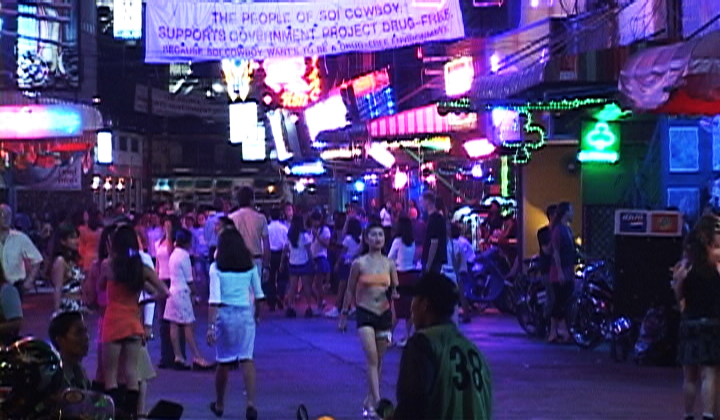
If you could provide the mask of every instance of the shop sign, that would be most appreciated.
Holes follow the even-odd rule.
[[[625,210],[618,210],[616,212],[615,235],[631,235],[646,234],[648,230],[648,218],[649,212],[645,211]]]
[[[678,212],[653,212],[651,216],[651,228],[650,230],[651,234],[660,235],[665,235],[678,236],[682,235],[682,215]]]
[[[67,161],[51,167],[44,167],[36,165],[31,165],[23,169],[15,169],[13,175],[13,181],[20,187],[36,190],[69,191],[78,191],[82,189],[82,154],[76,154],[73,158]]]
[[[258,137],[257,131],[258,129],[258,105],[254,102],[248,102],[244,103],[234,103],[229,106],[230,134],[230,144],[237,144],[256,141]],[[264,137],[263,142],[264,145]]]
[[[113,32],[114,38],[127,40],[140,39],[142,35],[142,0],[114,0],[113,5]]]
[[[444,69],[445,92],[448,97],[455,97],[460,96],[470,91],[475,76],[472,57],[460,57],[445,64]]]
[[[366,95],[375,93],[380,90],[390,86],[390,81],[387,69],[383,69],[357,78],[345,85],[345,86],[350,85],[353,87],[353,92],[356,98],[359,98]]]
[[[186,61],[211,61],[225,59],[255,59],[333,55],[351,52],[371,52],[397,48],[434,41],[448,41],[464,37],[464,28],[459,0],[434,0],[428,4],[414,0],[357,0],[351,3],[338,0],[314,3],[223,3],[204,1],[193,2],[184,0],[154,0],[146,4],[146,36],[147,44],[145,61],[149,63],[168,63]]]
[[[228,103],[209,100],[204,96],[174,95],[164,90],[154,88],[152,92],[152,115],[167,117],[193,116],[205,119],[222,120],[227,121],[228,111]],[[148,113],[148,87],[141,85],[136,85],[134,108],[135,112]]]
[[[291,58],[269,59],[265,60],[262,66],[266,72],[265,84],[280,95],[280,100],[282,108],[303,108],[318,100],[322,92],[322,87],[317,56],[307,59],[301,57]]]
[[[615,163],[619,160],[620,144],[620,129],[616,124],[604,122],[583,123],[581,132],[580,149],[578,156],[579,162],[590,162]]]

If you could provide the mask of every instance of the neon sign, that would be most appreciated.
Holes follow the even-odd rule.
[[[266,73],[265,84],[279,94],[282,106],[286,108],[302,108],[318,100],[322,92],[322,86],[318,64],[318,57],[314,56],[310,60],[301,57],[295,58],[267,59],[263,62],[263,67]]]
[[[343,85],[343,87],[347,87],[348,85],[352,85],[355,96],[359,98],[368,94],[374,93],[389,86],[390,82],[389,75],[387,69],[383,69],[360,77]]]
[[[581,135],[581,149],[578,155],[578,160],[582,162],[592,162],[615,163],[619,160],[620,136],[619,127],[604,122],[584,123]]]
[[[259,64],[251,60],[237,60],[223,59],[221,63],[223,78],[227,85],[227,89],[228,95],[233,102],[239,97],[242,101],[246,100],[250,90],[250,85],[254,71],[259,68]]]
[[[460,57],[445,64],[444,69],[445,92],[447,96],[453,97],[462,95],[470,91],[475,74],[474,72],[473,61],[472,57]]]
[[[25,139],[38,139],[54,137],[75,137],[81,135],[83,131],[82,109],[68,105],[30,105],[28,106],[0,106],[0,139],[4,140]]]

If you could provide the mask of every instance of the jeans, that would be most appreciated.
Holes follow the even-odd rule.
[[[271,254],[269,278],[267,282],[263,284],[263,291],[266,296],[270,308],[273,309],[278,305],[278,296],[280,296],[278,292],[280,281],[280,272],[282,256],[282,251],[272,251]]]
[[[160,320],[160,329],[161,353],[160,364],[166,366],[172,365],[175,359],[175,356],[170,335],[170,323],[164,319],[164,315],[166,304],[166,300],[158,300],[156,306],[157,310],[156,315],[156,319]],[[185,345],[185,338],[184,329],[180,328],[179,333],[180,346],[182,353],[182,357],[186,360]],[[163,282],[169,289],[170,285],[170,280],[163,280]]]

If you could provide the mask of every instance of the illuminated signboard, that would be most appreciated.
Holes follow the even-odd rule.
[[[383,69],[357,78],[347,84],[352,85],[355,96],[359,97],[376,92],[389,86],[390,82],[389,75],[387,69]]]
[[[246,103],[234,103],[229,105],[230,135],[230,144],[237,144],[246,142],[253,142],[258,137],[256,132],[258,123],[258,105],[254,102],[248,102]]]
[[[315,141],[320,132],[334,130],[346,127],[350,123],[347,119],[348,110],[341,96],[339,95],[334,95],[322,101],[317,103],[305,110],[305,121],[309,131],[311,141]]]
[[[239,99],[246,100],[250,90],[250,85],[254,71],[259,68],[259,64],[251,60],[239,60],[223,59],[221,62],[223,78],[227,86],[228,95],[232,101]]]
[[[140,39],[142,35],[142,0],[114,0],[113,5],[113,34],[116,39]]]
[[[621,136],[619,127],[615,124],[604,122],[587,122],[582,125],[580,145],[580,151],[578,155],[578,160],[582,162],[591,162],[616,163],[619,159],[620,144]]]
[[[404,140],[376,142],[373,144],[378,144],[389,150],[421,148],[438,151],[443,151],[448,152],[451,148],[451,137],[441,136],[429,138],[425,139]],[[352,148],[344,147],[323,150],[320,155],[321,159],[326,160],[333,160],[350,159],[362,156],[364,150],[356,146]]]
[[[262,161],[266,159],[266,137],[265,128],[262,123],[257,123],[253,133],[255,134],[254,138],[247,137],[245,141],[242,142],[242,157],[244,161]]]
[[[27,106],[0,106],[0,140],[23,139],[38,139],[54,137],[75,137],[81,135],[83,131],[83,123],[82,112],[80,108],[67,105],[31,105]]]
[[[100,164],[113,164],[113,153],[112,132],[108,131],[101,131],[97,133],[96,162]]]
[[[311,58],[298,57],[294,58],[268,58],[261,63],[251,60],[234,60],[226,59],[222,60],[222,68],[224,79],[228,87],[229,98],[234,101],[239,98],[243,101],[247,99],[255,72],[259,69],[263,69],[265,74],[264,84],[280,96],[281,107],[294,109],[306,107],[319,99],[322,93],[322,84],[318,62],[319,58],[316,56]]]
[[[472,57],[462,57],[453,60],[445,64],[444,69],[445,92],[447,96],[454,97],[462,95],[470,91],[475,76]]]

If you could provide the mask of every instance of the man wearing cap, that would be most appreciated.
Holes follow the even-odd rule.
[[[473,342],[463,336],[451,319],[456,309],[458,298],[457,290],[453,282],[443,275],[431,272],[423,275],[411,292],[414,296],[411,305],[412,322],[418,330],[407,343],[402,355],[397,386],[397,407],[392,416],[392,420],[471,419],[490,419],[492,411],[492,386],[489,369],[484,357]]]

